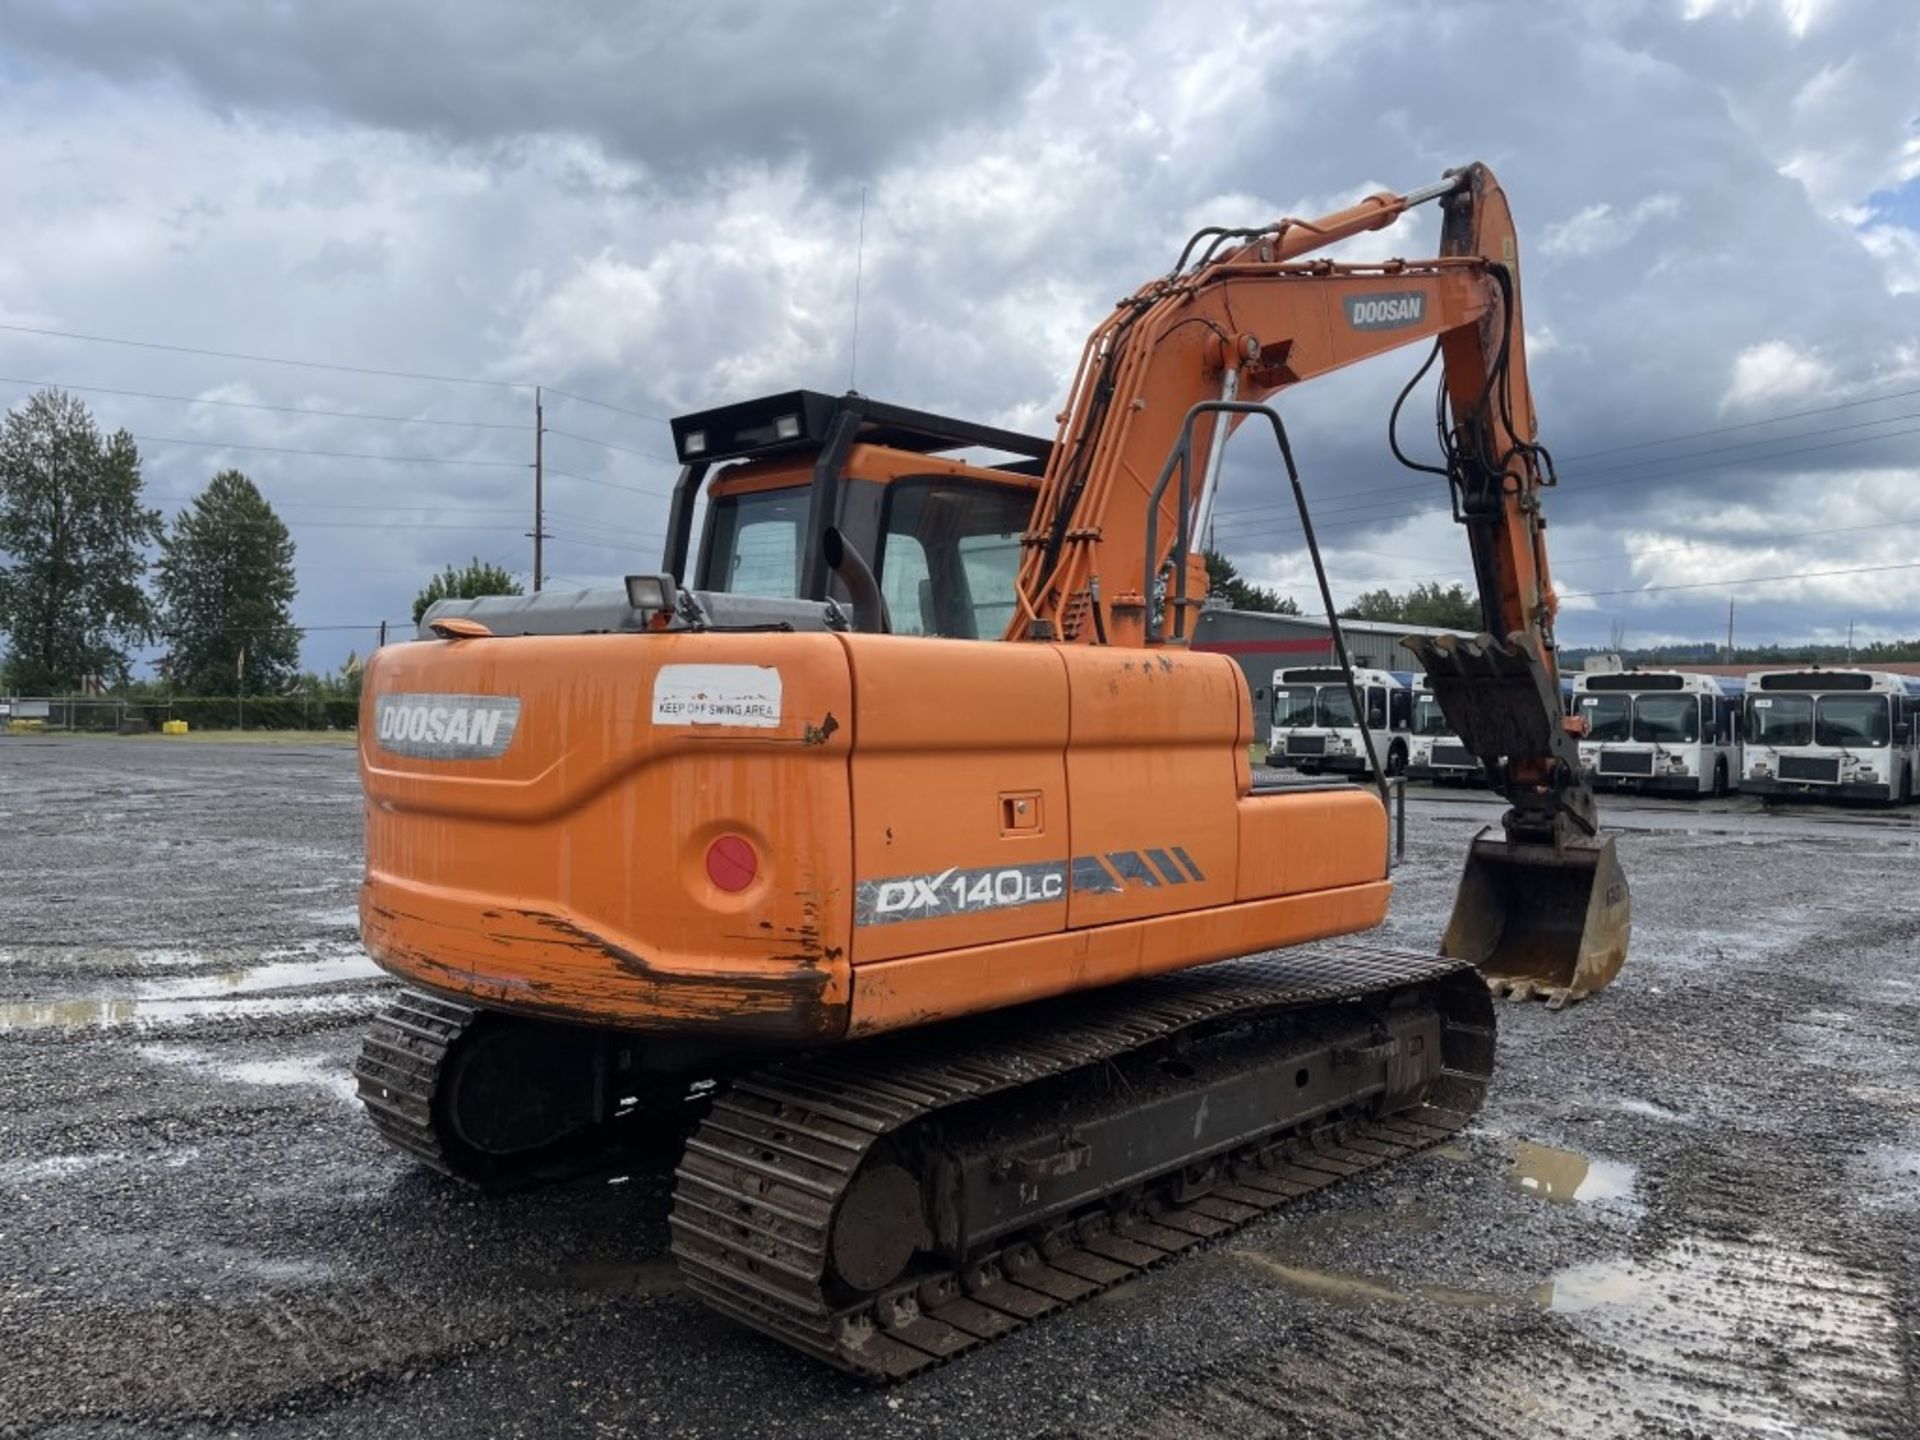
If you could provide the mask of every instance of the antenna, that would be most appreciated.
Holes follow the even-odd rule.
[[[853,305],[852,332],[850,347],[849,380],[849,392],[853,391],[856,387],[860,299],[864,246],[864,235],[867,195],[867,186],[862,185],[858,239],[856,253],[856,272]]]

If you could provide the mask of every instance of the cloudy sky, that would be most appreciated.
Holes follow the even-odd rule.
[[[1348,0],[1338,5],[1243,0],[1204,24],[1194,5],[1143,0],[807,3],[368,0],[269,6],[249,0],[0,0],[0,404],[57,382],[140,438],[151,495],[170,512],[224,465],[251,473],[294,530],[308,666],[328,668],[405,612],[427,572],[471,555],[528,570],[532,383],[547,385],[553,583],[598,584],[656,561],[671,468],[666,415],[780,388],[845,389],[850,378],[855,242],[867,197],[857,386],[882,398],[1048,433],[1084,336],[1118,297],[1166,266],[1195,226],[1318,213],[1378,188],[1412,188],[1477,157],[1502,177],[1520,223],[1530,345],[1542,434],[1562,463],[1548,513],[1567,644],[1719,637],[1734,597],[1741,641],[1920,634],[1920,7],[1907,0]],[[1370,586],[1466,577],[1464,546],[1431,479],[1401,471],[1384,448],[1387,406],[1419,357],[1408,354],[1292,393],[1285,402],[1340,599]],[[1305,597],[1311,582],[1272,472],[1252,435],[1230,458],[1217,538],[1243,571]],[[1363,243],[1360,254],[1432,254],[1438,218],[1433,209]]]

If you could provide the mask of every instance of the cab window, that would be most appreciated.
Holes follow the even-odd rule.
[[[944,476],[897,481],[888,487],[877,576],[890,609],[895,633],[963,638],[999,638],[1015,610],[1014,589],[1022,552],[1021,542],[1031,510],[1033,493],[1025,488]]]
[[[799,593],[800,538],[806,524],[809,496],[805,489],[784,488],[716,498],[712,503],[713,521],[709,539],[710,564],[718,570],[707,582],[712,589],[736,594],[767,597],[790,597]]]

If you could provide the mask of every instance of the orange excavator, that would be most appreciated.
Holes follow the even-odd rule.
[[[898,1379],[1068,1305],[1304,1194],[1454,1134],[1476,1110],[1493,1065],[1492,987],[1564,1004],[1610,982],[1628,945],[1628,894],[1561,711],[1540,499],[1553,477],[1527,387],[1514,225],[1494,176],[1476,164],[1410,195],[1379,194],[1325,218],[1199,232],[1171,269],[1122,302],[1090,339],[1052,442],[852,396],[795,392],[681,417],[664,564],[617,590],[443,603],[367,666],[360,736],[368,853],[360,916],[369,953],[409,986],[371,1029],[357,1066],[361,1095],[383,1134],[430,1165],[479,1186],[508,1186],[578,1171],[636,1138],[668,1139],[676,1156],[671,1245],[690,1288],[719,1312],[864,1377]],[[1385,786],[1255,784],[1249,693],[1232,660],[1188,648],[1206,571],[1198,553],[1235,426],[1270,435],[1303,527],[1348,684],[1351,674],[1276,395],[1331,370],[1427,340],[1441,364],[1434,462],[1403,461],[1436,474],[1468,536],[1487,633],[1410,642],[1453,729],[1497,774],[1511,808],[1472,848],[1438,955],[1349,940],[1385,918],[1390,864]],[[1344,264],[1312,254],[1433,201],[1443,214],[1439,258]]]

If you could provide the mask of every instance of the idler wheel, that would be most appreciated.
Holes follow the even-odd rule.
[[[921,1245],[926,1230],[920,1188],[913,1176],[898,1163],[883,1161],[864,1166],[840,1201],[830,1233],[830,1260],[834,1272],[846,1285],[859,1292],[875,1292],[899,1278]]]

